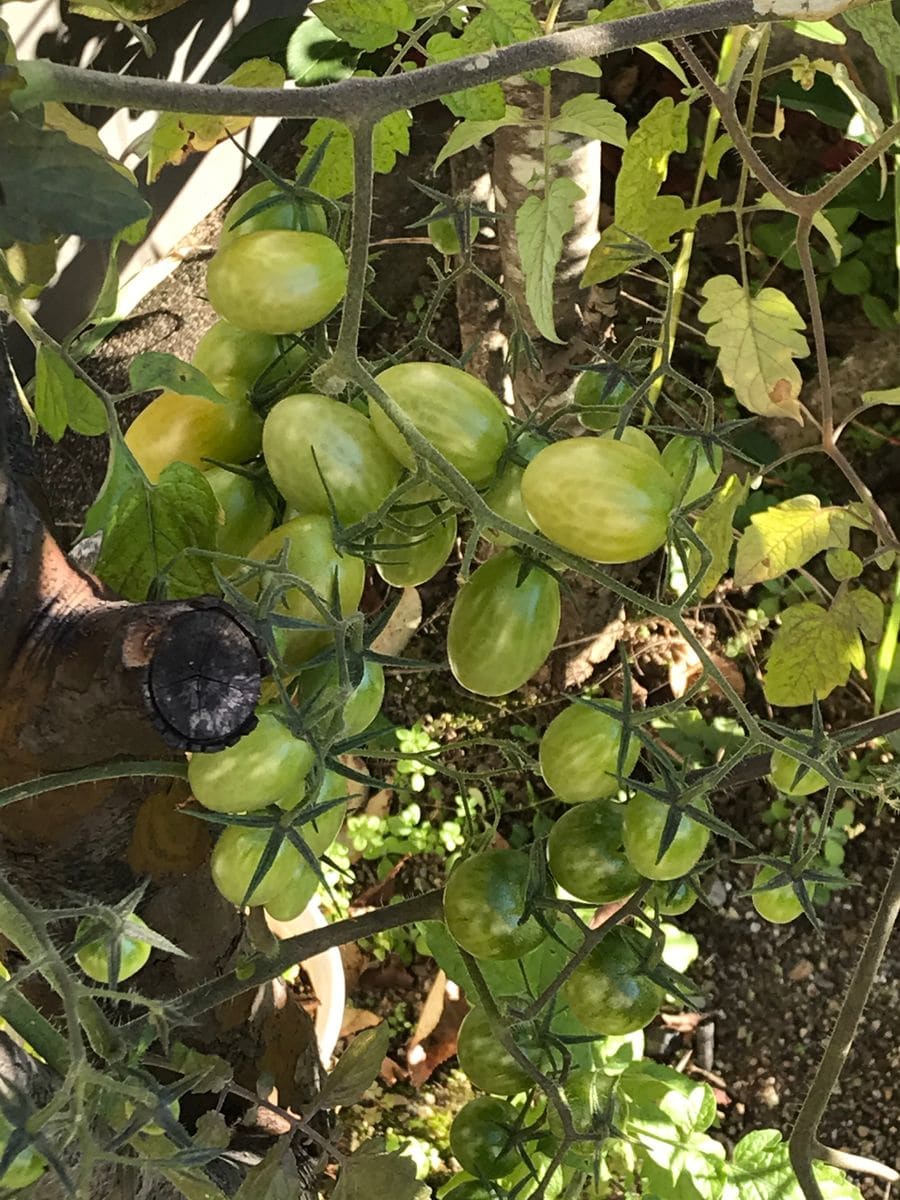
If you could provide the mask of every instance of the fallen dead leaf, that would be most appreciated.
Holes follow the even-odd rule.
[[[369,1010],[347,1007],[344,1012],[344,1018],[340,1033],[340,1038],[346,1038],[370,1028],[372,1028],[381,1023],[382,1018]]]
[[[677,1013],[661,1013],[661,1019],[665,1027],[681,1034],[693,1033],[704,1019],[705,1014],[696,1012],[685,1011]]]
[[[396,891],[398,877],[409,862],[411,856],[405,855],[394,865],[384,879],[376,882],[357,897],[354,902],[354,906],[375,907],[381,907],[390,902]]]
[[[347,993],[352,994],[356,989],[361,976],[371,963],[371,958],[361,951],[355,943],[350,943],[339,948],[344,969]]]
[[[387,1056],[383,1061],[379,1073],[380,1078],[390,1087],[408,1078],[408,1072],[391,1058]]]
[[[458,985],[448,980],[443,971],[439,971],[429,989],[414,1031],[407,1045],[406,1051],[410,1082],[416,1087],[422,1086],[438,1066],[456,1054],[459,1027],[469,1007],[460,992]]]
[[[365,990],[383,991],[395,989],[405,990],[411,987],[414,982],[414,978],[406,967],[396,957],[391,957],[380,963],[374,963],[362,973],[359,983],[361,988]]]
[[[813,963],[807,959],[800,959],[788,973],[788,979],[793,982],[801,982],[810,978],[813,974],[815,969]]]

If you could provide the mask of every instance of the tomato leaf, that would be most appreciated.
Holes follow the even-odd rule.
[[[114,167],[110,161],[90,147],[74,141],[59,129],[41,128],[8,113],[0,118],[0,193],[4,198],[0,211],[0,246],[8,246],[16,240],[36,244],[51,236],[73,234],[89,239],[105,239],[149,215],[149,205],[140,195],[128,171]]]
[[[396,39],[399,32],[407,32],[412,29],[415,19],[406,0],[379,0],[378,4],[372,4],[370,0],[319,0],[315,8],[315,16],[339,39],[360,50],[371,52],[390,44]]]
[[[757,583],[777,578],[803,565],[823,550],[848,549],[851,529],[866,526],[846,508],[835,506],[822,507],[815,495],[800,495],[768,508],[752,516],[750,525],[741,536],[737,550],[734,575],[735,586],[745,588]]]
[[[313,13],[308,13],[294,31],[287,45],[286,59],[289,76],[300,86],[309,86],[332,82],[352,76],[360,52],[349,47]]]
[[[262,1162],[250,1169],[235,1195],[234,1200],[295,1200],[303,1191],[295,1157],[290,1147],[291,1136],[287,1134],[270,1147]]]
[[[320,1108],[333,1108],[357,1103],[376,1079],[387,1051],[390,1038],[390,1029],[386,1021],[375,1027],[358,1034],[341,1056],[332,1072],[327,1076],[316,1101]]]
[[[444,62],[493,49],[495,44],[490,27],[481,19],[484,14],[478,14],[474,19],[470,20],[461,36],[455,37],[448,32],[440,32],[432,36],[425,45],[429,61],[435,63]],[[443,102],[453,114],[459,117],[479,121],[502,120],[507,109],[504,94],[500,83],[489,83],[441,97]]]
[[[522,109],[515,106],[508,106],[503,117],[498,119],[480,120],[463,120],[453,129],[445,145],[435,161],[435,168],[454,155],[466,149],[476,146],[500,128],[518,124],[522,118]]]
[[[420,1195],[428,1195],[427,1189],[422,1189],[416,1180],[416,1166],[412,1159],[399,1153],[383,1153],[376,1142],[366,1142],[350,1157],[345,1159],[332,1194],[332,1200],[417,1200]]]
[[[184,362],[172,354],[156,351],[147,351],[140,354],[134,359],[129,371],[129,377],[132,388],[138,392],[157,390],[169,390],[181,395],[199,396],[217,403],[228,403],[227,399],[209,382],[205,374],[191,364]]]
[[[105,407],[102,402],[88,386],[74,374],[66,362],[51,347],[41,346],[37,352],[34,407],[37,420],[54,442],[58,442],[70,425],[77,432],[88,435],[99,435],[105,433],[108,426]]]
[[[874,53],[877,59],[891,76],[900,75],[900,25],[890,0],[875,0],[861,9],[852,9],[842,14],[842,19],[860,34]]]
[[[746,408],[763,416],[790,418],[802,424],[799,400],[802,379],[793,359],[807,357],[809,350],[805,337],[799,331],[805,328],[805,322],[793,303],[780,290],[765,287],[752,298],[735,278],[727,276],[717,276],[707,281],[702,290],[706,301],[697,316],[710,327],[706,339],[709,345],[719,349],[717,364],[725,383],[734,388],[737,400]]]
[[[516,213],[516,231],[519,253],[525,277],[527,302],[536,326],[544,338],[555,343],[561,342],[555,330],[553,304],[556,269],[561,256],[565,236],[573,228],[575,220],[574,205],[584,197],[584,191],[571,179],[561,176],[551,180],[543,196],[529,195]]]
[[[712,555],[712,560],[698,588],[699,597],[704,597],[713,591],[728,568],[734,539],[733,524],[735,511],[745,500],[749,491],[749,483],[733,475],[726,480],[708,506],[697,518],[693,530]],[[700,556],[696,548],[691,548],[689,554],[692,574],[699,568]]]
[[[803,1193],[790,1162],[788,1146],[778,1130],[760,1129],[747,1134],[735,1145],[731,1162],[728,1167],[727,1183],[722,1200],[803,1200]],[[814,1163],[814,1172],[825,1200],[862,1200],[862,1195],[843,1172],[820,1163]]]
[[[592,94],[582,94],[567,101],[563,104],[558,115],[550,121],[550,130],[578,135],[622,148],[627,144],[627,129],[625,120],[609,101]]]
[[[311,155],[328,138],[328,143],[315,176],[310,185],[327,197],[339,199],[353,190],[353,148],[351,131],[340,122],[327,118],[322,118],[315,121],[304,138],[304,144]],[[409,151],[409,134],[412,118],[409,110],[400,110],[385,117],[374,127],[373,156],[375,172],[383,174],[390,173],[394,168],[398,154],[406,155]],[[306,159],[305,155],[297,169],[301,170]]]
[[[866,405],[883,405],[900,406],[900,386],[888,389],[867,391],[862,394],[862,402]]]
[[[181,598],[215,590],[215,578],[211,561],[181,555],[182,551],[191,547],[214,550],[219,512],[215,495],[201,472],[184,463],[173,463],[162,472],[157,486],[151,486],[133,462],[114,469],[107,481],[115,491],[101,506],[99,499],[89,512],[86,527],[97,528],[98,515],[102,516],[103,540],[96,570],[100,577],[126,600],[144,600],[152,583],[165,571],[167,596]],[[122,446],[119,454],[129,454]]]

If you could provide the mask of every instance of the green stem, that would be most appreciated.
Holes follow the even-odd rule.
[[[876,716],[880,713],[884,698],[889,677],[897,654],[898,640],[900,636],[900,567],[896,567],[892,600],[882,637],[875,654],[876,670],[873,704],[873,711]]]
[[[159,760],[150,760],[104,764],[75,769],[44,776],[0,789],[0,808],[42,794],[100,780],[149,776],[160,777],[187,778],[187,766],[185,762],[170,762]]]

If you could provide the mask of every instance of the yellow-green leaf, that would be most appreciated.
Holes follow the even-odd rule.
[[[831,611],[811,602],[804,602],[788,608],[782,615],[780,626],[773,639],[764,679],[764,691],[768,702],[779,707],[791,707],[811,704],[814,698],[822,701],[837,687],[847,684],[852,666],[861,664],[864,654],[858,631],[848,620],[835,618]]]
[[[867,391],[862,394],[862,401],[864,405],[890,405],[895,406],[900,405],[900,386],[889,389]]]
[[[495,120],[463,120],[452,130],[445,145],[438,156],[435,163],[436,168],[450,157],[464,150],[479,144],[498,129],[520,123],[522,116],[522,108],[510,105],[502,118]]]
[[[353,187],[353,145],[350,130],[340,122],[326,117],[315,121],[304,138],[304,145],[311,154],[330,135],[330,140],[312,186],[325,195],[338,199],[349,194]],[[373,159],[375,171],[383,174],[390,173],[394,168],[398,154],[406,155],[409,150],[409,131],[412,119],[409,110],[399,110],[382,119],[375,127],[373,137]]]
[[[598,140],[622,148],[627,144],[627,130],[624,117],[618,113],[610,102],[595,95],[585,93],[574,97],[563,104],[558,115],[550,121],[550,130],[579,135],[592,140]]]
[[[433,35],[425,45],[430,62],[447,62],[463,56],[480,53],[494,48],[494,42],[490,28],[477,17],[468,23],[461,36],[455,38],[448,32],[443,31]],[[481,121],[490,120],[502,120],[506,109],[506,101],[500,83],[489,83],[444,96],[442,100],[454,115],[462,118]]]
[[[852,550],[834,549],[826,552],[826,567],[833,578],[838,581],[844,581],[858,577],[862,573],[863,567],[862,560]]]
[[[706,301],[697,316],[708,325],[707,342],[719,350],[717,363],[725,383],[734,389],[738,401],[746,408],[761,415],[793,419],[802,424],[799,399],[802,380],[794,359],[807,356],[810,350],[801,331],[806,324],[792,302],[778,289],[764,288],[752,298],[731,276],[715,276],[701,289]]]
[[[895,76],[900,75],[900,22],[895,15],[890,0],[874,0],[863,7],[850,10],[843,14],[843,20],[862,36],[886,70]]]
[[[315,16],[339,38],[350,45],[362,50],[372,52],[393,42],[399,32],[411,30],[415,22],[415,17],[405,0],[378,0],[377,5],[368,0],[319,0],[314,9]]]
[[[518,248],[526,283],[526,300],[535,323],[542,336],[555,343],[560,341],[556,333],[553,312],[553,300],[556,268],[561,256],[564,236],[572,229],[574,222],[574,204],[585,196],[583,190],[572,180],[566,177],[556,177],[550,183],[542,197],[534,194],[527,197],[516,214],[516,231]]]
[[[812,495],[801,495],[770,507],[752,517],[750,525],[741,536],[736,556],[734,582],[739,589],[778,577],[803,565],[823,550],[848,548],[851,528],[861,528],[863,523],[844,508],[837,506],[822,507],[818,498]]]
[[[736,475],[731,475],[720,488],[708,506],[697,518],[694,525],[695,532],[712,555],[712,560],[699,586],[699,597],[704,597],[713,591],[728,568],[734,539],[733,532],[733,523],[735,511],[746,499],[749,489],[749,482],[740,480]],[[700,556],[698,551],[692,547],[689,557],[692,574],[700,567]]]
[[[842,621],[849,627],[858,628],[867,641],[877,642],[881,636],[884,624],[885,614],[884,602],[875,594],[862,587],[844,592],[836,598],[832,607],[832,614],[836,620]]]

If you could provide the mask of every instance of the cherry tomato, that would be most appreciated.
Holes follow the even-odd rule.
[[[147,964],[152,948],[148,942],[123,934],[118,936],[101,920],[85,918],[80,921],[76,931],[76,941],[80,942],[83,937],[93,937],[75,953],[76,961],[87,976],[104,984],[110,983],[113,964],[114,948],[118,948],[118,964],[117,981],[123,982],[141,970]],[[127,919],[130,923],[147,928],[146,924],[133,912]]]
[[[232,746],[213,753],[192,755],[188,769],[188,780],[195,798],[206,808],[218,812],[230,813],[253,812],[277,802],[283,797],[303,796],[306,776],[315,762],[315,754],[307,741],[295,737],[277,717],[269,713],[259,715],[257,726]]]
[[[454,869],[446,886],[444,897],[444,918],[448,931],[457,943],[475,957],[487,959],[517,959],[538,945],[544,937],[543,931],[533,916],[521,922],[526,907],[529,872],[528,854],[513,850],[488,850],[463,861]]]
[[[569,1166],[590,1167],[603,1142],[609,1135],[614,1112],[612,1094],[615,1078],[587,1067],[573,1071],[563,1087],[564,1098],[570,1110],[575,1131],[581,1136],[570,1149],[566,1161]],[[558,1144],[565,1136],[562,1120],[555,1106],[548,1099],[546,1111],[549,1133]]]
[[[516,1110],[506,1101],[486,1096],[469,1101],[459,1112],[451,1125],[449,1141],[452,1152],[464,1169],[479,1178],[496,1179],[511,1172],[519,1162],[519,1154],[513,1139],[518,1117]]]
[[[803,905],[789,882],[782,886],[764,891],[754,892],[751,897],[755,909],[767,922],[778,924],[792,923],[803,911]],[[758,871],[754,881],[754,888],[758,888],[766,884],[781,872],[771,866],[763,866]]]
[[[396,485],[400,472],[398,465],[375,434],[368,419],[345,403],[314,394],[286,396],[269,412],[263,431],[263,453],[273,481],[287,503],[300,511],[330,515],[329,495],[340,519],[347,526],[377,510]]]
[[[447,633],[447,649],[451,671],[458,682],[469,691],[486,696],[505,695],[523,685],[544,663],[553,647],[559,627],[560,613],[559,584],[549,573],[537,567],[527,567],[513,550],[506,550],[490,559],[476,570],[460,590],[454,602]]]
[[[17,1190],[28,1187],[39,1179],[47,1167],[47,1160],[32,1146],[26,1146],[10,1163],[0,1177],[0,1188],[12,1190]],[[0,1116],[0,1155],[5,1151],[13,1132],[13,1127],[5,1117]]]
[[[210,261],[207,274],[207,289],[210,302],[218,314],[241,329],[270,334],[298,333],[325,319],[342,299],[346,291],[347,271],[344,255],[334,241],[322,234],[289,230],[269,229],[246,234],[226,244]]]
[[[263,496],[261,490],[251,479],[221,467],[211,467],[205,473],[207,481],[211,486],[219,505],[221,522],[217,531],[216,546],[222,553],[245,557],[253,547],[271,528],[274,520],[274,512]]]
[[[285,189],[268,180],[263,180],[250,188],[233,203],[225,215],[219,239],[219,248],[224,247],[236,239],[261,230],[294,230],[326,234],[328,225],[325,213],[321,206],[292,199]],[[276,198],[280,201],[262,209],[244,220],[240,220],[255,207],[265,202]]]
[[[489,480],[507,443],[507,416],[500,402],[486,386],[462,370],[442,364],[413,362],[394,365],[377,375],[377,381],[427,440],[471,482],[479,484]],[[375,431],[395,457],[407,468],[415,467],[415,455],[400,432],[373,399],[369,401],[369,411]]]
[[[541,532],[567,550],[601,563],[625,563],[644,557],[662,546],[666,540],[669,514],[676,500],[675,483],[655,457],[627,443],[599,437],[584,437],[562,440],[541,451],[525,470],[521,488],[527,510]]]
[[[495,1095],[514,1095],[526,1090],[534,1081],[494,1036],[488,1019],[482,1008],[475,1007],[469,1011],[460,1026],[457,1051],[460,1068],[476,1088]],[[541,1050],[533,1040],[517,1038],[517,1042],[530,1059],[540,1063]]]
[[[614,364],[604,364],[605,370],[585,370],[580,374],[574,390],[574,401],[579,410],[578,417],[582,425],[591,430],[608,430],[616,427],[620,414],[618,410],[633,396],[634,386],[628,376]]]
[[[828,782],[822,774],[805,766],[785,751],[777,750],[772,753],[769,779],[779,791],[789,796],[799,797],[806,796],[828,787]],[[808,744],[805,749],[802,743],[792,740],[786,740],[785,746],[809,754]]]
[[[164,468],[177,461],[203,469],[209,465],[204,459],[211,458],[229,462],[241,463],[257,454],[260,448],[262,423],[247,401],[245,384],[233,378],[212,380],[214,385],[228,400],[223,404],[198,396],[182,395],[165,390],[140,412],[126,431],[125,441],[151,483],[156,483]]]
[[[688,507],[703,495],[712,490],[721,473],[723,454],[721,447],[712,446],[712,465],[701,442],[692,438],[676,436],[669,441],[662,451],[662,464],[675,482],[678,496],[685,490],[680,502],[683,507]]]
[[[573,704],[556,716],[546,729],[541,740],[539,754],[541,771],[546,783],[562,801],[572,804],[616,795],[620,788],[617,772],[623,725],[611,715],[583,704]],[[626,776],[633,770],[640,753],[640,743],[631,735],[622,766],[622,774]]]
[[[287,570],[305,581],[329,604],[336,571],[342,612],[346,615],[355,609],[362,594],[365,575],[365,564],[361,559],[338,552],[333,543],[330,520],[317,514],[296,517],[277,527],[264,537],[251,552],[250,557],[261,562],[272,560],[288,545]],[[277,638],[288,666],[295,666],[309,658],[331,640],[331,634],[326,631],[277,629]],[[285,613],[296,618],[321,622],[322,615],[311,600],[297,587],[285,593],[276,606],[275,613]],[[258,585],[247,588],[252,593]]]
[[[514,463],[507,463],[497,479],[484,494],[485,503],[500,516],[529,532],[533,532],[536,527],[528,514],[522,497],[521,484],[524,468]],[[497,531],[486,529],[483,534],[487,540],[502,546],[510,546],[515,544],[515,539],[510,535]]]
[[[667,916],[681,915],[691,909],[696,902],[698,897],[695,890],[687,880],[682,879],[674,882],[661,882],[654,885],[647,894],[645,904],[649,911],[656,910],[660,915]]]
[[[436,249],[445,256],[459,255],[462,251],[457,224],[452,217],[435,218],[429,222],[427,228],[428,235]],[[469,243],[473,242],[477,236],[479,229],[479,220],[472,215],[469,220]]]
[[[644,877],[656,880],[671,880],[687,874],[698,863],[709,841],[710,830],[686,814],[681,815],[674,839],[663,856],[659,859],[659,851],[670,805],[643,792],[636,792],[624,806],[623,829],[625,852],[632,865]],[[693,804],[698,810],[709,811],[708,801],[698,798]]]
[[[384,671],[380,663],[365,659],[362,678],[343,705],[342,717],[343,721],[342,731],[344,736],[352,737],[366,730],[378,714],[382,705],[385,688]],[[338,670],[335,664],[327,663],[302,673],[299,679],[299,698],[304,701],[309,700],[314,703],[314,713],[327,708],[338,685]],[[324,719],[331,720],[331,715]]]
[[[391,521],[380,528],[375,535],[373,551],[376,556],[376,569],[384,581],[395,587],[415,587],[430,580],[446,563],[457,538],[457,517],[452,511],[441,519],[446,508],[437,501],[430,485],[422,485],[405,494],[400,502],[391,511]]]
[[[626,858],[622,846],[622,807],[605,800],[581,804],[565,813],[552,827],[548,840],[548,854],[550,870],[557,882],[568,892],[580,900],[600,904],[624,898],[637,888],[640,878]]]
[[[620,437],[616,438],[615,430],[610,430],[599,434],[603,438],[621,442],[649,454],[656,462],[661,462],[661,454],[651,436],[643,430],[632,426],[626,426],[622,431]]]
[[[657,1013],[663,998],[663,990],[640,971],[641,964],[638,954],[619,929],[612,928],[564,984],[563,992],[572,1013],[590,1032],[619,1036],[634,1032],[645,1027]]]
[[[241,381],[248,387],[274,360],[278,352],[277,338],[269,334],[249,332],[238,328],[223,320],[219,320],[201,337],[191,362],[209,378],[231,377]]]

